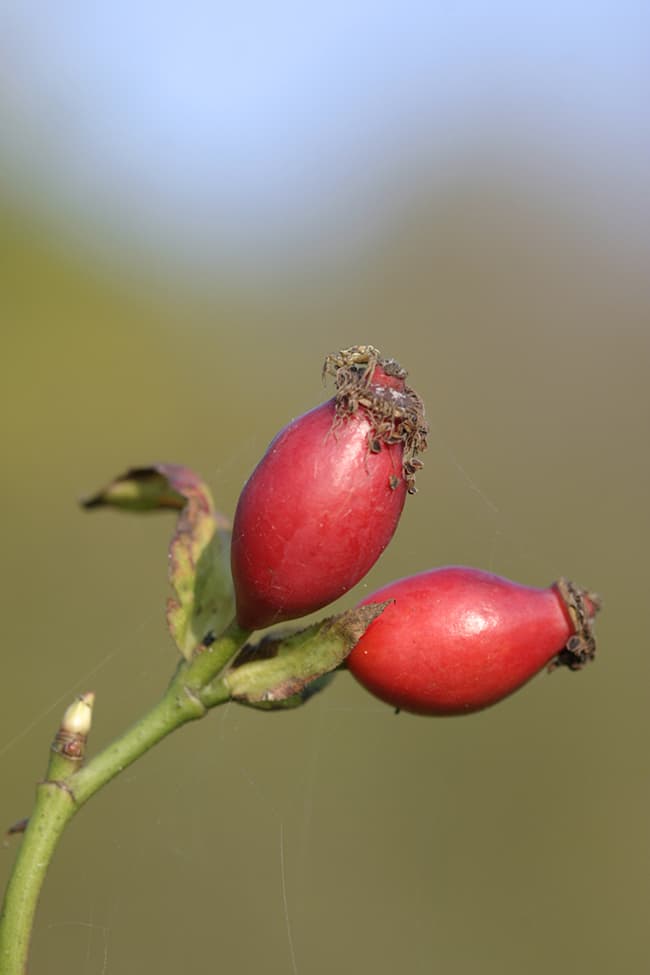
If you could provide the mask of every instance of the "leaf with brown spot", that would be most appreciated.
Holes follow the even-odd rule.
[[[209,489],[193,470],[179,465],[157,464],[149,467],[132,468],[81,504],[88,509],[107,506],[138,512],[171,509],[180,512],[169,550],[169,579],[175,594],[167,602],[167,621],[169,630],[182,655],[189,660],[208,632],[220,633],[232,617],[234,603],[229,561],[230,527],[226,517],[216,511]]]

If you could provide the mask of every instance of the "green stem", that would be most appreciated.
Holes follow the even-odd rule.
[[[106,784],[174,730],[186,723],[204,716],[206,709],[200,700],[183,686],[178,687],[176,677],[162,699],[146,714],[69,779],[68,783],[76,808],[80,807]],[[183,676],[183,668],[178,675]]]
[[[184,682],[186,687],[191,691],[198,692],[219,677],[235,654],[247,640],[251,631],[243,629],[233,620],[217,640],[210,647],[205,649],[193,659],[188,668]]]
[[[108,782],[178,727],[205,715],[209,707],[228,699],[225,693],[207,694],[204,702],[201,691],[214,681],[218,684],[220,675],[249,634],[233,622],[212,646],[204,649],[190,662],[181,664],[162,699],[129,729],[82,768],[67,775],[56,754],[51,760],[48,781],[39,786],[35,808],[22,842],[0,916],[0,975],[24,975],[35,909],[49,863],[64,828],[83,804]]]
[[[57,844],[67,823],[76,811],[71,795],[62,787],[52,782],[45,782],[38,786],[36,803],[23,839],[5,897],[0,924],[0,974],[5,975],[21,975],[25,974],[31,932],[36,906],[45,875]]]

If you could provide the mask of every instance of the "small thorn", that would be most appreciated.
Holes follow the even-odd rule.
[[[24,818],[11,825],[6,831],[6,836],[9,836],[25,832],[26,829],[29,822],[29,818]]]

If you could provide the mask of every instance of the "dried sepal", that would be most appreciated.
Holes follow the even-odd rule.
[[[333,377],[336,389],[335,400],[335,429],[362,407],[371,419],[372,428],[368,440],[369,450],[374,453],[379,452],[382,443],[389,445],[400,443],[403,447],[402,472],[410,494],[416,493],[415,474],[423,467],[419,456],[426,450],[428,430],[422,398],[405,381],[408,373],[395,359],[382,357],[378,349],[369,345],[359,345],[328,356],[323,367],[323,376],[329,375]]]

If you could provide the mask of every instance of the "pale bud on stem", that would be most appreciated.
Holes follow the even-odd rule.
[[[95,697],[94,692],[88,692],[79,696],[66,710],[63,716],[62,722],[52,745],[52,750],[63,757],[79,763],[83,760],[85,753],[86,740],[92,724],[92,713]]]

